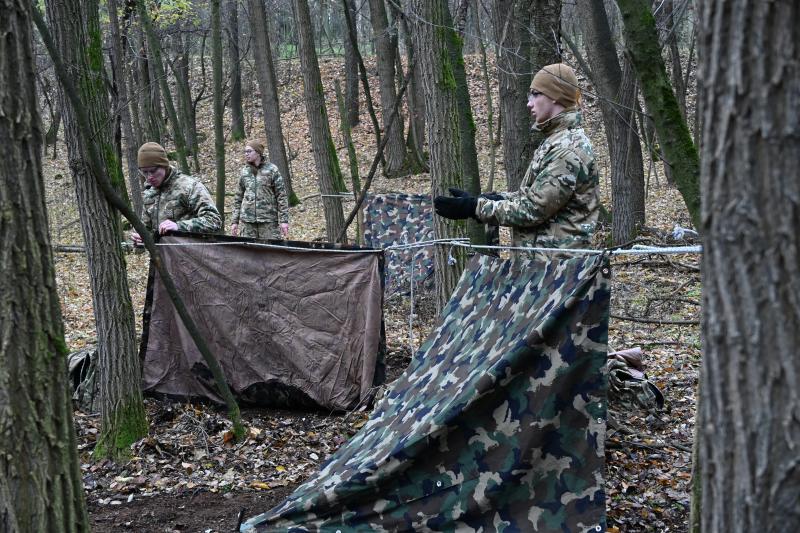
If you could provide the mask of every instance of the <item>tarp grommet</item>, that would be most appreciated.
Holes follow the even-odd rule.
[[[436,482],[436,486],[441,488],[442,484],[441,480],[437,480]]]

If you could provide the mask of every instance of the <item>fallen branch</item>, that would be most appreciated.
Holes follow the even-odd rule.
[[[700,320],[671,320],[653,319],[649,319],[625,316],[620,315],[610,314],[610,317],[619,320],[636,322],[669,325],[700,325]]]

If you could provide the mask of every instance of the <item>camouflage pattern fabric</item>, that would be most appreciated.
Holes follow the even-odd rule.
[[[221,227],[221,217],[205,186],[192,176],[182,174],[176,168],[171,167],[168,175],[159,188],[147,186],[143,192],[143,209],[142,220],[145,226],[152,232],[156,232],[160,224],[166,220],[171,220],[177,223],[179,231],[199,233],[217,233]]]
[[[241,222],[239,232],[239,236],[249,238],[278,240],[283,238],[278,225],[271,223],[255,223]]]
[[[449,531],[486,532],[495,531],[584,532],[605,531],[604,444],[606,425],[606,374],[609,292],[609,266],[602,255],[557,262],[506,261],[478,254],[471,259],[451,299],[443,311],[438,326],[414,356],[408,368],[377,405],[367,424],[325,463],[316,476],[303,484],[279,506],[242,524],[241,531],[326,531]]]
[[[365,246],[373,248],[385,248],[389,246],[407,244],[433,239],[433,209],[430,195],[421,195],[396,193],[368,194],[362,210],[364,229]],[[433,279],[433,247],[423,247],[410,249],[390,250],[386,251],[386,294],[391,295],[399,292],[406,293],[410,291],[411,267],[413,260],[413,278],[415,283],[422,283],[422,286],[429,286]]]
[[[556,248],[585,248],[590,246],[599,213],[598,185],[599,178],[590,141],[581,127],[581,115],[579,110],[568,110],[557,115],[539,127],[548,136],[536,151],[521,183],[519,191],[503,193],[504,199],[495,201],[479,197],[476,213],[478,218],[487,223],[514,227],[514,245],[519,246]],[[547,257],[541,253],[536,255],[544,261]]]
[[[283,178],[275,165],[265,161],[257,169],[250,165],[246,165],[240,170],[239,185],[233,202],[232,225],[240,222],[255,223],[269,223],[277,228],[280,223],[289,223],[288,198]]]
[[[664,407],[664,397],[659,388],[647,378],[646,374],[631,367],[620,359],[609,357],[608,364],[609,386],[609,400],[614,404],[618,404],[630,410],[656,411]]]

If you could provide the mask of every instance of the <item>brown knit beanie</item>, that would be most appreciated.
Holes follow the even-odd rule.
[[[576,106],[580,100],[580,90],[578,87],[578,81],[574,71],[571,67],[562,63],[558,63],[544,66],[534,77],[532,84],[532,89],[542,93],[567,108]]]
[[[167,168],[170,166],[165,149],[159,144],[155,142],[149,142],[144,144],[139,148],[137,160],[138,167],[142,168],[158,166]]]
[[[259,154],[259,155],[263,157],[265,148],[263,144],[261,142],[257,141],[250,141],[246,144]]]

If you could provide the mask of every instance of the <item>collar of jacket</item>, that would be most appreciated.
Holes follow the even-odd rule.
[[[165,178],[161,184],[158,188],[160,190],[164,190],[174,178],[174,177],[178,175],[177,167],[169,166],[167,170],[167,174]]]
[[[580,126],[582,119],[580,110],[576,108],[571,108],[565,110],[553,117],[542,123],[535,123],[532,129],[541,132],[548,136],[565,129],[574,128]]]

